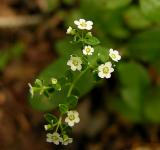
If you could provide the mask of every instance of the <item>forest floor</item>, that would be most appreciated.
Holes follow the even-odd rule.
[[[103,106],[103,102],[99,102],[101,91],[104,91],[105,85],[103,87],[94,89],[86,96],[82,98],[78,109],[81,116],[81,123],[73,130],[74,143],[66,147],[55,147],[57,146],[45,142],[45,133],[43,127],[45,123],[43,117],[43,113],[33,110],[29,104],[28,99],[28,82],[32,83],[41,70],[42,70],[49,64],[54,61],[58,57],[53,45],[59,39],[63,38],[65,34],[62,28],[63,20],[54,14],[49,17],[45,17],[46,21],[43,22],[43,17],[39,14],[40,10],[39,0],[35,1],[32,5],[26,1],[26,5],[22,4],[17,0],[2,0],[0,7],[0,51],[4,51],[18,42],[24,43],[25,49],[21,57],[17,59],[12,58],[0,72],[0,150],[40,150],[63,149],[69,150],[74,149],[85,150],[160,150],[160,130],[159,126],[143,125],[130,123],[119,114],[111,111],[107,111]],[[36,18],[29,18],[29,23],[27,20],[29,16],[33,16]]]

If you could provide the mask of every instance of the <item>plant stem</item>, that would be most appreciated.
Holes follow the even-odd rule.
[[[67,96],[68,98],[70,96],[73,89],[78,80],[88,71],[90,67],[88,67],[80,73],[75,79],[72,83],[68,91]]]
[[[57,132],[59,127],[61,123],[62,117],[60,116],[57,124],[56,131]]]

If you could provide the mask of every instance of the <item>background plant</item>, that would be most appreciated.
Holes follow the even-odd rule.
[[[96,22],[95,31],[99,38],[102,42],[103,46],[117,48],[121,50],[125,58],[123,62],[118,67],[119,72],[117,76],[118,85],[116,85],[115,94],[109,96],[112,98],[111,104],[106,103],[108,109],[115,109],[120,112],[130,120],[136,122],[160,122],[159,114],[160,112],[158,108],[160,104],[159,99],[160,99],[159,90],[159,70],[160,42],[159,44],[160,34],[159,25],[160,15],[158,9],[160,5],[158,0],[141,0],[137,1],[125,0],[114,0],[116,1],[108,0],[109,1],[102,0],[98,1],[94,0],[81,0],[79,3],[79,7],[70,10],[67,14],[60,12],[60,16],[64,18],[66,26],[72,25],[73,21],[77,18],[83,17],[88,18]],[[59,76],[67,70],[63,65],[63,63],[71,52],[78,47],[76,45],[72,45],[67,42],[68,38],[65,39],[58,41],[55,46],[61,58],[51,65],[40,74],[40,78],[46,80],[50,79],[53,76]],[[44,103],[45,99],[37,96],[35,99],[30,101],[32,106],[37,109],[46,111],[56,107],[59,102],[55,100]],[[84,95],[88,92],[95,86],[89,77],[84,76],[82,81],[88,81],[88,84],[84,87],[82,82],[76,85],[80,91],[80,95]],[[73,6],[75,2],[73,1],[63,1],[69,6]],[[92,9],[88,10],[92,2]],[[63,97],[61,94],[60,98],[63,102]],[[154,80],[153,76],[156,77],[156,81]],[[131,81],[130,77],[133,77]]]
[[[114,72],[114,67],[116,66],[115,62],[118,62],[121,58],[118,51],[111,49],[107,51],[107,49],[100,46],[96,46],[101,42],[89,31],[92,29],[93,23],[92,21],[87,21],[84,19],[74,20],[74,24],[78,27],[75,29],[69,26],[66,33],[73,36],[73,40],[69,42],[76,45],[81,46],[80,49],[75,49],[75,51],[71,53],[68,62],[64,61],[64,66],[67,65],[69,66],[69,70],[67,66],[65,68],[65,73],[55,78],[51,77],[49,85],[44,85],[46,84],[44,80],[36,79],[35,84],[32,86],[29,82],[31,97],[34,98],[35,94],[41,97],[45,98],[46,102],[56,99],[59,103],[52,103],[56,106],[58,104],[60,115],[57,117],[51,114],[45,114],[45,118],[48,124],[44,126],[46,131],[53,130],[53,133],[47,133],[47,142],[52,142],[57,145],[61,142],[63,145],[67,145],[73,141],[73,139],[68,137],[69,131],[74,125],[75,123],[79,123],[80,119],[79,114],[76,110],[72,110],[76,107],[78,100],[79,94],[80,92],[77,85],[80,81],[83,82],[83,87],[88,84],[88,80],[83,80],[83,76],[87,75],[87,77],[91,79],[91,84],[97,84],[98,80],[106,78],[107,79],[111,77],[112,72]],[[56,95],[64,95],[61,98]],[[65,122],[64,124],[63,119]]]

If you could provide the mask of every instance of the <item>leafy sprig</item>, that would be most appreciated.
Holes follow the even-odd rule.
[[[77,27],[75,29],[70,26],[67,30],[66,34],[73,36],[73,41],[70,43],[80,43],[82,51],[76,54],[71,54],[69,59],[65,64],[68,65],[68,69],[66,72],[64,77],[58,78],[54,77],[50,79],[50,84],[45,84],[44,80],[36,79],[36,80],[34,85],[29,84],[31,96],[34,97],[35,94],[43,95],[48,98],[50,98],[50,96],[54,96],[54,92],[58,92],[60,93],[64,92],[62,89],[67,87],[68,90],[67,93],[62,93],[66,95],[66,99],[64,103],[60,103],[58,107],[59,112],[59,116],[54,116],[53,114],[47,113],[44,117],[47,123],[44,127],[46,131],[51,131],[54,133],[47,133],[47,142],[52,142],[57,145],[61,142],[64,146],[70,143],[74,140],[68,136],[72,127],[80,121],[79,114],[75,109],[77,105],[79,97],[78,91],[76,91],[76,85],[79,81],[87,72],[91,72],[91,73],[95,78],[97,82],[98,77],[100,79],[106,78],[107,79],[111,77],[111,74],[114,70],[113,66],[113,62],[118,62],[121,58],[117,50],[109,49],[109,57],[106,49],[106,53],[104,56],[104,49],[96,49],[96,46],[101,42],[89,31],[92,29],[93,23],[92,21],[87,21],[83,19],[79,19],[74,21],[74,22]]]

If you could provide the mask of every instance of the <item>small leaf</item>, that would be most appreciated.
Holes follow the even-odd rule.
[[[91,36],[88,38],[84,39],[84,42],[89,45],[97,45],[101,42],[96,38],[97,37]]]
[[[71,96],[67,98],[67,103],[70,109],[71,108],[75,108],[77,106],[78,98],[77,96],[71,95]]]
[[[44,115],[45,120],[49,123],[52,124],[58,123],[56,122],[58,121],[57,117],[49,113],[48,113]]]
[[[59,104],[59,109],[62,114],[64,114],[68,111],[68,107],[67,104]]]

